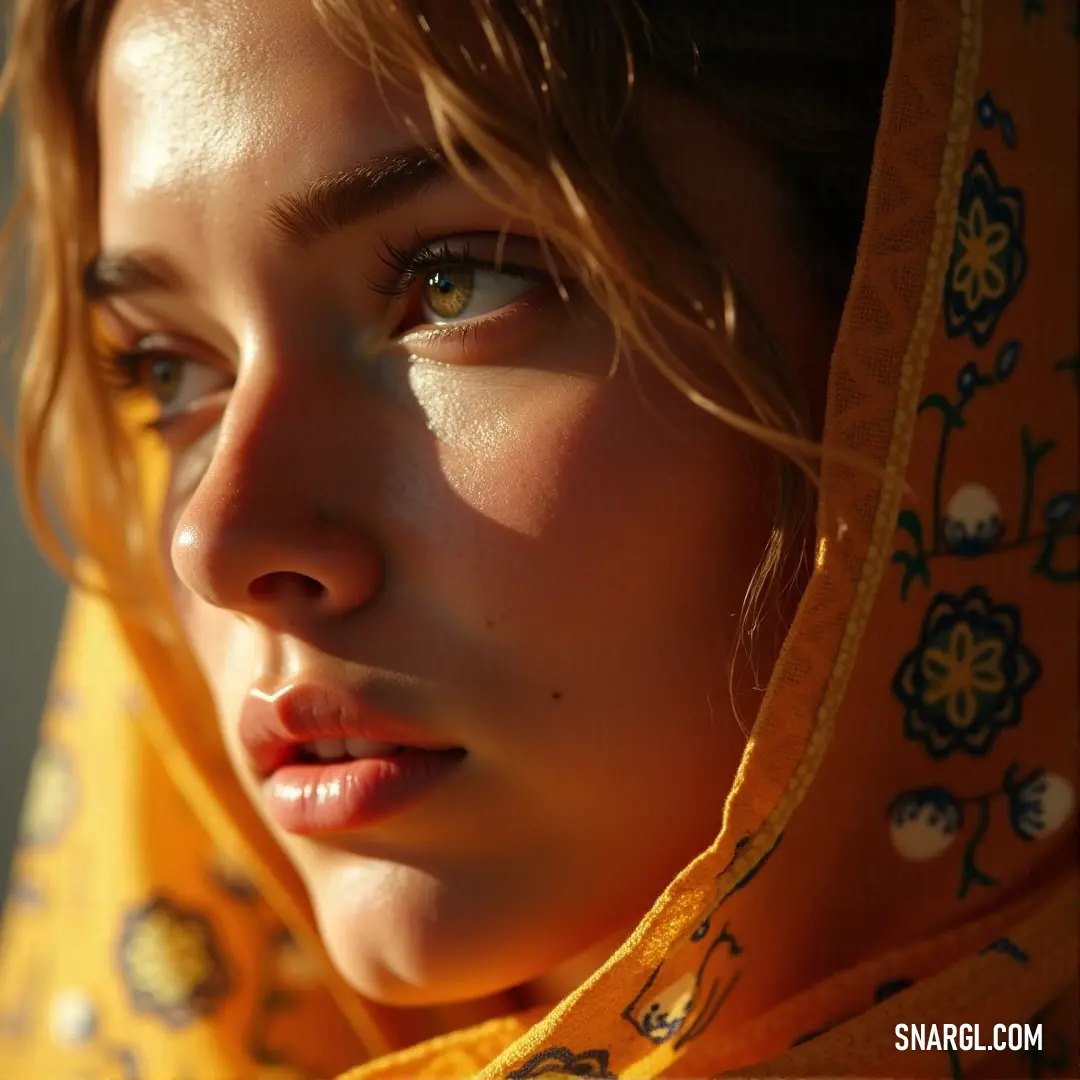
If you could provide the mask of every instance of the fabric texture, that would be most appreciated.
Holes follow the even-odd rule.
[[[867,468],[825,458],[815,564],[724,809],[724,825],[714,844],[683,870],[608,964],[554,1008],[451,1030],[433,1013],[430,1040],[404,1049],[400,1013],[359,1000],[327,962],[302,887],[234,781],[202,690],[174,676],[159,646],[100,603],[73,596],[29,793],[0,952],[0,1077],[159,1080],[463,1077],[841,1076],[982,1077],[1080,1075],[1076,844],[1080,486],[1078,479],[1077,21],[1066,0],[901,0],[858,260],[831,366],[825,444],[861,455]],[[998,1024],[1041,1024],[1041,1045],[1014,1052],[943,1044],[944,1025],[977,1024],[985,1045]],[[898,1050],[896,1025],[924,1025],[929,1049]]]

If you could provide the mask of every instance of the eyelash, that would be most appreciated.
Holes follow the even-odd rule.
[[[164,354],[166,350],[142,350],[135,348],[127,350],[110,350],[97,353],[101,369],[108,385],[122,393],[126,393],[137,390],[141,386],[143,365]]]
[[[378,294],[393,297],[406,295],[418,281],[431,272],[453,266],[466,267],[470,269],[491,271],[540,283],[549,279],[548,275],[536,268],[509,263],[504,260],[479,259],[470,254],[470,246],[467,240],[461,246],[452,248],[446,240],[433,244],[425,241],[421,235],[417,234],[414,247],[410,249],[402,248],[383,238],[380,261],[394,273],[394,281],[382,283],[368,279],[369,286]]]
[[[499,261],[481,259],[471,256],[469,241],[452,248],[447,240],[430,244],[418,233],[413,249],[403,248],[382,237],[380,260],[393,274],[393,280],[388,282],[367,279],[369,287],[378,294],[389,297],[402,297],[407,295],[418,281],[436,270],[457,266],[478,270],[486,270],[539,282],[550,280],[548,275],[536,268]],[[130,393],[138,390],[142,384],[145,365],[160,357],[172,355],[169,349],[144,349],[137,346],[130,349],[111,350],[98,354],[107,382],[122,393]],[[467,329],[467,325],[445,327],[443,333],[460,333]]]
[[[445,240],[439,247],[430,244],[424,245],[418,235],[416,246],[411,249],[399,247],[385,238],[381,238],[382,250],[378,258],[393,274],[393,280],[384,283],[368,278],[368,283],[372,290],[380,295],[393,297],[405,295],[421,277],[437,268],[442,268],[448,265],[465,266],[474,266],[477,261],[469,256],[469,247],[467,241],[463,248],[451,249]]]

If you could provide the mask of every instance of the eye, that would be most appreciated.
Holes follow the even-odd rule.
[[[177,357],[163,355],[151,359],[146,365],[145,383],[147,391],[164,409],[172,403],[178,396],[182,387],[184,375],[184,361]]]
[[[539,284],[540,273],[527,276],[523,273],[496,269],[477,263],[470,265],[463,262],[457,265],[440,268],[426,274],[421,282],[420,295],[420,315],[423,322],[437,325],[451,323],[458,320],[475,318],[494,313],[533,291]]]
[[[416,248],[402,249],[384,239],[381,260],[395,275],[388,283],[369,282],[375,290],[389,296],[408,297],[410,302],[398,327],[399,333],[425,326],[447,327],[481,320],[511,306],[516,301],[538,290],[555,288],[537,241],[525,237],[496,234],[475,234],[448,238],[434,242],[423,242],[418,236]]]
[[[108,358],[108,365],[123,391],[144,395],[158,406],[156,425],[160,425],[197,405],[203,399],[231,385],[232,376],[210,364],[179,353],[140,345],[132,350],[116,354]]]
[[[147,393],[159,404],[162,418],[173,416],[190,408],[209,395],[228,387],[232,381],[231,376],[207,363],[177,354],[157,353],[143,358],[143,384]]]

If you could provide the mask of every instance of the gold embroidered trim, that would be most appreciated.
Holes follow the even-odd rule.
[[[982,0],[961,0],[960,35],[953,96],[934,210],[935,222],[925,269],[923,290],[902,364],[889,453],[886,461],[876,516],[853,600],[830,676],[801,762],[793,772],[786,791],[740,858],[733,862],[732,875],[743,873],[774,843],[809,788],[828,747],[887,560],[888,544],[895,530],[915,427],[917,400],[941,303],[941,282],[956,226],[958,193],[962,183],[964,159],[974,105],[975,80],[981,48]]]

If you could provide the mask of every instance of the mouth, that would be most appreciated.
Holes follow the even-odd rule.
[[[241,711],[239,738],[261,787],[271,819],[284,830],[299,836],[355,831],[369,827],[411,807],[464,760],[467,752],[462,747],[438,741],[414,725],[371,707],[357,691],[324,685],[303,684],[286,686],[270,694],[252,689]]]
[[[328,764],[374,757],[389,757],[398,756],[414,748],[404,744],[379,743],[367,739],[351,737],[347,738],[328,738],[316,739],[308,743],[294,744],[294,761],[298,763],[313,764]]]

